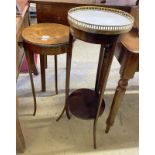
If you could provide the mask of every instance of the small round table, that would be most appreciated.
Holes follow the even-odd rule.
[[[24,42],[24,48],[26,56],[26,58],[28,62],[28,66],[31,83],[32,90],[34,102],[34,110],[33,115],[35,115],[37,107],[36,101],[35,90],[32,76],[32,72],[30,60],[30,54],[32,54],[36,53],[40,54],[41,70],[41,79],[44,79],[45,81],[45,66],[44,59],[46,55],[54,55],[56,59],[56,55],[65,53],[68,51],[69,37],[69,27],[61,24],[53,23],[41,23],[39,24],[35,24],[28,27],[23,30],[22,35]],[[56,94],[58,93],[57,84],[57,61],[55,61],[55,86]],[[42,85],[43,91],[45,90],[45,86],[43,87]]]
[[[70,26],[69,49],[67,56],[67,68],[66,93],[66,99],[64,108],[61,114],[58,119],[59,120],[63,114],[65,110],[69,116],[69,111],[74,115],[79,118],[84,119],[94,119],[93,135],[94,147],[96,149],[96,129],[98,117],[104,112],[105,104],[103,98],[104,92],[106,85],[115,49],[115,47],[119,34],[127,32],[132,28],[133,22],[133,17],[129,14],[123,11],[115,9],[102,7],[90,6],[86,6],[82,7],[77,7],[69,10],[68,15],[68,19]],[[96,78],[96,83],[94,91],[86,88],[76,90],[69,94],[69,86],[70,76],[71,62],[73,42],[73,38],[75,38],[90,43],[101,44],[99,60]]]

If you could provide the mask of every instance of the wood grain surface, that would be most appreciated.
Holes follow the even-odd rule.
[[[134,53],[139,53],[139,37],[137,33],[133,31],[129,31],[131,32],[121,35],[120,40],[120,41],[125,48],[129,50],[127,51],[130,51]]]
[[[41,24],[36,24],[29,27],[23,30],[25,31],[22,32],[22,36],[24,40],[30,43],[38,45],[51,45],[58,44],[67,43],[69,39],[69,27],[60,24],[52,23],[39,23]]]

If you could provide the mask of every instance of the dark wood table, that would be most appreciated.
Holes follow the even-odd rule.
[[[77,117],[83,119],[87,120],[88,119],[94,119],[93,134],[93,140],[95,150],[96,148],[96,130],[97,126],[98,118],[103,112],[105,107],[105,104],[103,98],[104,92],[106,85],[110,69],[112,62],[115,49],[116,42],[119,35],[108,35],[98,34],[87,32],[80,30],[77,29],[71,26],[70,29],[70,33],[71,33],[70,37],[69,48],[70,49],[67,53],[67,67],[66,71],[67,76],[66,83],[66,97],[65,106],[64,108],[66,111],[66,113],[69,113],[68,110]],[[84,88],[76,90],[70,94],[69,93],[69,85],[70,75],[71,61],[72,53],[73,41],[73,37],[86,42],[98,44],[101,44],[101,48],[100,51],[102,54],[103,59],[102,60],[101,70],[103,73],[100,77],[100,85],[101,91],[99,90],[92,90]],[[61,117],[64,111],[63,109],[63,111],[59,118]],[[98,66],[99,70],[100,66]]]
[[[130,31],[132,24],[133,18],[128,14],[123,11],[117,12],[120,10],[112,9],[106,10],[109,8],[98,7],[94,6],[86,6],[82,7],[77,7],[68,11],[68,19],[70,26],[69,49],[67,53],[66,82],[65,105],[63,110],[58,119],[59,120],[64,112],[65,110],[69,119],[69,111],[74,115],[79,118],[87,120],[88,119],[94,119],[93,135],[94,147],[96,150],[96,129],[98,118],[103,112],[105,107],[104,98],[104,93],[110,70],[117,41],[120,35]],[[82,41],[101,45],[100,55],[99,60],[97,72],[97,76],[96,81],[97,81],[95,90],[84,88],[78,89],[69,94],[70,73],[72,56],[73,42],[73,38],[76,39],[82,40]],[[96,18],[94,19],[98,14],[96,10],[100,11],[109,12],[109,11],[113,14],[115,19],[116,14],[120,14],[122,16],[126,17],[131,24],[130,28],[120,24],[119,27],[115,26],[107,26],[97,24],[94,22]],[[100,23],[100,20],[108,20],[103,17],[98,17],[98,23]],[[119,20],[117,23],[114,22],[113,24],[118,24]],[[90,16],[92,17],[90,22]],[[110,21],[116,21],[116,19]],[[96,89],[99,87],[101,89]],[[89,17],[88,15],[89,12]],[[88,19],[88,24],[87,22]]]

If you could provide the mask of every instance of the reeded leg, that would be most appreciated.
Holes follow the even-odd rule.
[[[105,48],[104,56],[102,64],[101,73],[102,73],[100,77],[100,81],[99,83],[101,92],[100,93],[100,97],[99,104],[95,120],[94,119],[93,133],[94,149],[96,149],[96,133],[97,123],[98,119],[101,106],[103,97],[104,97],[104,91],[106,86],[108,75],[109,77],[109,73],[112,62],[115,49],[115,43],[113,43],[113,44]]]
[[[106,128],[105,132],[107,133],[109,132],[110,128],[113,124],[117,113],[124,95],[125,95],[126,88],[128,84],[128,79],[125,79],[121,78],[118,83],[118,85],[116,89],[114,97],[112,103],[109,115],[106,122]]]
[[[33,80],[31,67],[30,60],[29,52],[26,50],[25,51],[26,57],[28,65],[29,74],[31,83],[32,90],[34,102],[34,109],[33,116],[35,116],[37,107],[36,101],[35,90]]]
[[[106,123],[106,128],[105,132],[108,133],[110,129],[110,128],[114,123],[115,118],[117,114],[119,108],[121,104],[123,98],[125,94],[126,88],[128,84],[129,79],[132,79],[134,76],[135,72],[136,72],[139,65],[139,55],[137,52],[136,54],[129,51],[127,49],[121,48],[120,51],[115,51],[122,54],[117,58],[121,58],[122,60],[120,71],[120,79],[118,83],[118,85],[115,92],[111,107]]]
[[[69,111],[67,103],[67,98],[69,94],[69,90],[70,78],[70,73],[71,65],[72,53],[73,41],[73,37],[70,33],[69,38],[69,47],[67,52],[66,65],[66,83],[65,98],[65,105],[62,111],[62,112],[56,121],[58,121],[62,116],[66,109],[66,113],[69,120],[70,118]]]
[[[46,84],[45,71],[45,60],[46,56],[45,55],[41,55],[40,53],[40,61],[41,75],[41,84],[42,92],[45,92],[46,90]]]
[[[58,86],[57,82],[58,84],[57,77],[57,55],[54,55],[54,59],[55,63],[54,61],[55,65],[55,91],[57,95],[58,93]]]

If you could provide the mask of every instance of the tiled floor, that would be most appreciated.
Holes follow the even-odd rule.
[[[47,92],[43,93],[40,90],[40,76],[34,76],[34,79],[36,91],[38,109],[35,117],[32,116],[33,108],[33,102],[29,78],[28,74],[20,74],[17,84],[17,93],[19,96],[19,101],[20,105],[19,110],[19,116],[26,143],[26,150],[23,155],[89,155],[96,155],[138,155],[138,129],[139,131],[138,122],[139,103],[138,86],[138,72],[135,76],[129,83],[129,86],[118,114],[114,125],[109,133],[110,134],[105,134],[105,124],[116,85],[119,78],[119,65],[116,59],[114,59],[107,85],[105,96],[106,107],[103,115],[99,118],[97,132],[97,150],[93,150],[93,139],[92,135],[93,127],[93,121],[86,121],[78,119],[72,116],[71,120],[67,120],[66,115],[58,122],[56,122],[56,118],[60,113],[63,107],[64,103],[65,66],[65,61],[66,57],[64,53],[58,57],[58,80],[59,94],[55,96],[54,87],[54,58],[51,56],[48,57],[48,69],[46,70],[47,88]],[[71,90],[83,87],[90,88],[94,88],[99,49],[99,45],[88,44],[81,41],[76,41],[74,46],[71,75]]]

